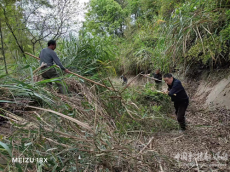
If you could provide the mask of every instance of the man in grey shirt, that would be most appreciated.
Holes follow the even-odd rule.
[[[64,71],[67,73],[71,72],[69,70],[64,68],[60,61],[60,60],[57,55],[54,51],[56,48],[56,41],[54,40],[50,40],[48,43],[48,47],[43,49],[40,53],[39,57],[40,59],[40,66],[42,63],[46,63],[48,65],[43,67],[42,66],[42,71],[43,70],[52,66],[53,66],[54,62]],[[46,71],[42,74],[42,77],[45,79],[49,79],[57,77],[59,77],[59,76],[55,68],[54,67]],[[63,93],[62,94],[66,93],[66,89],[64,89],[62,84],[58,82],[56,82],[57,85],[59,89],[59,93]],[[52,82],[47,84],[49,84],[49,88],[52,84]]]

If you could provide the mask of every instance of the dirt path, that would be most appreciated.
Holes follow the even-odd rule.
[[[195,98],[195,93],[196,93],[199,82],[190,80],[190,83],[183,82],[186,90],[188,92],[190,99],[190,104],[186,113],[186,119],[188,127],[187,131],[184,133],[180,133],[177,129],[170,132],[159,132],[153,135],[154,137],[152,145],[155,151],[164,156],[169,157],[176,160],[175,163],[175,168],[171,169],[165,169],[165,171],[179,171],[177,172],[186,171],[196,172],[203,171],[224,171],[222,172],[230,171],[230,110],[226,110],[225,108],[220,108],[211,110],[203,107],[205,100],[200,100]],[[129,86],[136,85],[143,85],[147,82],[146,78],[139,78],[135,81]],[[117,86],[121,81],[117,80]],[[134,77],[129,77],[130,81]],[[167,88],[164,83],[163,88]],[[175,116],[176,121],[176,117],[174,114],[171,116]]]
[[[186,117],[187,122],[188,126],[188,130],[184,133],[180,133],[176,130],[169,133],[158,133],[154,136],[155,138],[153,144],[157,152],[164,155],[168,157],[174,158],[178,162],[174,171],[230,171],[230,163],[229,159],[230,155],[230,110],[219,108],[214,111],[206,110],[201,106],[200,102],[195,102],[191,99],[190,107],[188,109]]]

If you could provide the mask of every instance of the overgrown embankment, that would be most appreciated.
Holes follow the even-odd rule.
[[[182,81],[186,89],[190,96],[190,105],[187,112],[188,130],[185,134],[178,133],[178,125],[174,115],[172,104],[168,97],[154,91],[152,83],[146,83],[146,79],[140,78],[134,82],[125,91],[118,79],[112,79],[110,86],[116,90],[115,92],[105,89],[100,91],[95,86],[91,87],[87,84],[67,78],[66,82],[72,94],[66,96],[58,94],[53,90],[49,91],[38,86],[32,87],[28,85],[20,83],[7,85],[1,85],[2,96],[1,109],[1,114],[8,119],[7,124],[9,127],[6,133],[1,135],[1,168],[6,171],[8,168],[15,172],[19,169],[36,170],[41,169],[45,170],[92,171],[102,170],[117,171],[125,171],[129,170],[134,171],[174,171],[221,170],[226,171],[229,167],[229,161],[225,156],[230,154],[229,139],[229,120],[230,112],[224,108],[212,109],[207,108],[204,104],[205,100],[197,98],[196,94],[199,83],[206,82],[201,76],[201,80],[193,80],[193,78],[187,78]],[[12,163],[11,157],[45,157],[49,161],[45,163],[32,163],[28,164],[18,163]],[[212,84],[215,76],[211,73],[212,79]],[[47,99],[41,100],[42,95]],[[216,82],[220,81],[218,76]],[[206,76],[204,71],[202,76]]]
[[[157,159],[159,157],[166,163],[168,167],[173,163],[148,147],[152,142],[151,134],[160,131],[167,131],[177,128],[177,124],[162,111],[162,107],[166,107],[169,100],[166,96],[151,91],[151,85],[143,87],[137,86],[130,87],[126,89],[119,84],[107,81],[107,86],[115,89],[117,91],[113,91],[79,82],[76,78],[64,79],[71,92],[68,96],[58,94],[53,90],[47,90],[44,81],[39,81],[35,83],[27,83],[7,78],[1,86],[2,95],[1,100],[1,116],[8,120],[6,125],[10,125],[8,132],[1,136],[1,170],[6,171],[9,169],[13,171],[22,170],[51,170],[58,171],[62,170],[73,171],[77,170],[80,171],[86,170],[91,171],[100,170],[119,171],[132,170],[142,171],[158,169],[160,164]],[[12,162],[12,158],[28,158],[26,157],[39,158],[47,158],[47,162],[26,163],[16,162]],[[150,96],[153,101],[146,101],[146,96]],[[160,103],[161,99],[165,103]],[[152,161],[148,160],[153,157]]]

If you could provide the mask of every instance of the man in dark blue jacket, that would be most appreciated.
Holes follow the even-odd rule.
[[[185,112],[188,106],[189,102],[189,98],[184,88],[179,80],[174,78],[170,73],[164,75],[164,80],[168,86],[168,91],[164,92],[166,93],[170,96],[172,101],[174,102],[174,106],[176,111],[177,119],[179,123],[182,130],[186,130],[185,116]]]

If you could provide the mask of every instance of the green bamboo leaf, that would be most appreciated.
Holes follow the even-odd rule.
[[[62,79],[60,78],[51,78],[53,79],[48,79],[40,81],[35,83],[35,85],[45,84],[46,83],[59,81]]]
[[[4,100],[0,100],[0,103],[13,103],[15,102]]]
[[[6,73],[5,75],[1,75],[0,78],[0,79],[6,77],[4,76],[8,76]]]
[[[8,153],[12,158],[12,153],[10,149],[7,145],[7,144],[4,143],[0,141],[0,144]]]
[[[55,161],[55,166],[53,167],[52,172],[55,172],[57,167],[58,167],[58,165]]]
[[[16,163],[16,165],[18,172],[23,172],[23,171],[20,164],[18,163]]]
[[[29,88],[33,89],[34,88],[30,85],[24,82],[14,79],[11,79],[14,81],[19,84],[21,84],[21,85],[26,87]]]

